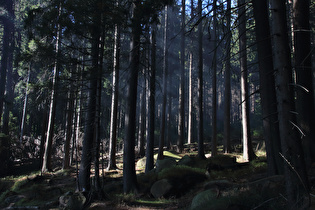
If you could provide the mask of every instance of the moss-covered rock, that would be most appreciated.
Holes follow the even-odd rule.
[[[160,180],[159,180],[153,184],[150,190],[151,194],[156,198],[167,197],[168,195],[171,191],[173,187],[173,186],[169,180],[167,179],[162,179]]]
[[[217,210],[222,209],[226,209],[229,205],[229,204],[226,200],[222,199],[218,199],[218,196],[216,191],[212,190],[207,190],[197,194],[193,199],[190,208],[192,210],[200,210],[215,209]]]
[[[74,192],[76,193],[71,192],[67,192],[67,193],[60,197],[59,200],[59,207],[60,209],[69,210],[80,210],[84,208],[84,203],[85,205],[86,200],[85,196],[80,192]]]
[[[156,163],[156,170],[157,172],[161,172],[163,170],[167,168],[169,168],[176,165],[177,163],[175,159],[171,158],[165,158],[161,160],[157,160]]]

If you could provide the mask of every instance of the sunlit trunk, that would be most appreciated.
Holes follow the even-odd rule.
[[[119,80],[120,58],[120,28],[116,23],[115,27],[115,31],[114,38],[115,36],[114,51],[113,73],[112,90],[111,112],[110,129],[109,151],[109,157],[107,170],[115,169],[117,168],[116,163],[116,156],[117,134],[117,123],[118,119],[117,118],[118,106],[119,84]]]
[[[242,125],[243,147],[243,157],[244,161],[249,161],[253,159],[255,155],[252,146],[250,126],[249,109],[248,85],[248,81],[247,58],[247,54],[246,49],[247,51],[246,28],[246,7],[245,0],[238,0],[238,6],[239,12],[238,10],[239,20],[239,43],[240,59],[241,81],[241,99],[242,121]]]

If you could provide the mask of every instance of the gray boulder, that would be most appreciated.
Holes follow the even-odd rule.
[[[173,187],[169,180],[165,179],[161,179],[153,184],[150,190],[151,194],[156,198],[159,198],[164,197],[171,191]]]
[[[193,158],[187,155],[185,155],[185,156],[181,158],[178,162],[178,165],[195,166],[194,165],[195,162]]]
[[[214,190],[207,190],[197,194],[193,199],[190,208],[192,210],[201,210],[214,209],[218,210],[219,209],[227,209],[227,208],[229,205],[229,203],[222,199],[218,199],[217,196],[217,192]]]
[[[164,169],[169,168],[173,166],[177,165],[177,163],[175,159],[169,158],[164,158],[166,159],[158,160],[156,162],[156,171],[157,173],[163,170]]]
[[[84,203],[85,205],[86,200],[85,196],[80,192],[74,192],[76,193],[71,192],[67,192],[67,193],[60,197],[59,200],[59,207],[60,209],[69,210],[80,210],[84,208]]]

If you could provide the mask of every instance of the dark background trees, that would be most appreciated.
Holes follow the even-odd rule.
[[[265,143],[270,175],[286,173],[288,184],[294,176],[286,162],[293,165],[307,186],[305,172],[313,162],[313,146],[314,106],[312,65],[311,61],[314,20],[310,19],[314,11],[310,1],[304,2],[297,0],[290,4],[282,4],[281,17],[274,9],[275,0],[271,0],[270,5],[262,1],[239,1],[239,5],[234,1],[158,1],[144,0],[115,2],[107,0],[75,1],[32,1],[14,0],[1,2],[0,27],[1,49],[0,102],[1,144],[1,148],[10,148],[11,152],[4,155],[3,159],[9,160],[36,158],[40,162],[43,173],[50,170],[63,159],[65,169],[75,162],[80,162],[79,190],[90,190],[91,167],[99,172],[100,158],[106,158],[106,154],[111,151],[109,169],[115,168],[115,153],[121,151],[123,144],[124,166],[124,189],[125,193],[138,190],[134,163],[138,149],[143,157],[146,148],[147,172],[154,167],[154,148],[159,145],[159,159],[163,158],[163,149],[174,144],[181,152],[187,142],[198,142],[199,157],[204,158],[204,146],[213,142],[212,155],[222,152],[221,145],[227,153],[235,150],[234,145],[249,136],[254,142]],[[281,22],[270,30],[270,18],[282,17]],[[247,115],[241,115],[241,104],[247,104]],[[247,92],[241,97],[240,82]],[[290,25],[291,17],[293,27],[278,27],[286,24]],[[289,194],[294,197],[296,192],[288,189]],[[246,134],[241,129],[242,124],[247,128]],[[296,186],[301,189],[297,180],[293,179]],[[288,33],[293,37],[282,37]],[[299,155],[300,159],[290,158]],[[247,153],[252,154],[250,148]]]

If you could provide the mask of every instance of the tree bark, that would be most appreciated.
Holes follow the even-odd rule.
[[[246,19],[247,21],[246,12],[246,7],[245,0],[238,0],[238,9],[239,9],[238,13],[239,19],[239,43],[240,59],[241,81],[241,100],[242,120],[242,124],[243,146],[243,159],[246,161],[250,161],[255,158],[255,154],[253,150],[251,136],[250,124],[249,109],[249,102],[248,85],[248,81],[247,58],[247,54],[246,50],[247,46],[246,33]]]
[[[275,85],[273,60],[272,56],[272,48],[270,34],[269,18],[268,7],[267,1],[253,0],[253,4],[254,16],[256,24],[255,30],[256,30],[257,47],[258,53],[260,85],[260,94],[262,107],[263,125],[264,134],[266,146],[267,159],[268,165],[268,172],[270,175],[283,174],[283,161],[278,153],[281,151],[279,128],[277,112],[276,95]]]
[[[212,67],[213,65],[212,85],[212,129],[211,156],[216,156],[217,154],[217,1],[215,0],[213,2],[213,20],[214,42],[214,47],[213,60]]]
[[[144,76],[143,81],[142,93],[140,93],[140,104],[141,102],[140,108],[139,125],[138,140],[138,144],[139,156],[142,157],[145,155],[144,142],[145,135],[146,115],[146,83],[145,68],[143,71]]]
[[[310,27],[310,0],[293,0],[293,14],[294,36],[294,44],[296,81],[297,85],[296,92],[296,108],[298,113],[297,117],[299,126],[303,133],[301,135],[304,149],[305,153],[306,163],[309,168],[311,164],[315,159],[315,144],[314,140],[315,136],[315,113],[313,81],[312,62],[311,48]]]
[[[64,146],[64,154],[63,169],[66,169],[70,167],[70,146],[73,133],[73,125],[74,107],[74,97],[73,86],[71,83],[69,87],[68,97],[67,108],[66,112],[67,116],[66,129],[66,138]]]
[[[191,50],[189,54],[189,88],[188,86],[189,90],[188,113],[188,144],[191,144],[193,140],[193,100],[193,51]],[[190,18],[193,19],[194,15],[194,2],[195,1],[191,0],[191,11]],[[191,39],[191,44],[193,44],[193,36]]]
[[[178,137],[177,144],[179,153],[180,152],[182,152],[183,148],[185,134],[184,130],[185,124],[185,24],[186,26],[185,22],[186,14],[185,16],[186,11],[185,0],[182,0],[181,13],[181,39],[180,62],[180,78],[179,99],[179,110],[178,131]]]
[[[198,134],[198,157],[203,159],[204,157],[205,159],[204,148],[204,133],[203,112],[203,48],[202,41],[203,37],[202,16],[202,0],[198,0],[198,17],[200,22],[198,26],[198,117],[199,121]]]
[[[23,139],[25,125],[27,110],[28,94],[28,89],[30,77],[31,67],[31,62],[28,70],[28,75],[26,83],[25,95],[23,109],[22,119],[21,123],[20,136],[20,143],[22,143]]]
[[[90,177],[91,171],[90,172],[92,162],[93,150],[93,145],[96,135],[95,136],[96,128],[96,118],[98,83],[100,73],[99,64],[99,59],[100,41],[101,33],[99,27],[101,25],[100,20],[100,11],[96,10],[95,13],[93,26],[92,31],[91,47],[92,46],[91,52],[92,66],[89,70],[88,78],[90,83],[89,88],[89,92],[87,108],[86,117],[84,127],[84,136],[82,146],[83,144],[79,174],[79,190],[83,192],[88,194],[91,189]]]
[[[155,133],[154,135],[155,127],[155,84],[156,64],[156,25],[152,25],[151,40],[151,46],[152,44],[151,51],[151,69],[149,79],[150,85],[149,106],[149,130],[147,138],[146,155],[146,164],[145,171],[146,173],[153,169],[154,167],[154,158],[153,160],[154,152],[154,145]]]
[[[61,44],[61,27],[59,23],[57,23],[56,43],[55,44],[55,54],[56,56],[54,64],[53,73],[52,89],[51,93],[50,106],[48,122],[47,131],[46,141],[45,145],[45,149],[43,158],[43,162],[41,171],[44,172],[50,171],[52,170],[51,159],[52,151],[52,147],[54,132],[55,119],[56,107],[57,97],[58,93],[57,89],[58,85],[59,63],[60,50]],[[60,17],[61,13],[61,5],[60,3],[59,8],[58,17]]]
[[[224,152],[226,153],[230,153],[231,151],[230,138],[231,127],[230,129],[230,123],[231,97],[231,66],[230,62],[231,44],[231,14],[231,0],[227,0],[227,8],[226,12],[227,22],[227,31],[226,52],[226,57],[225,76],[224,74],[225,79],[224,104],[224,140],[223,138],[224,146]]]
[[[168,6],[165,6],[164,27],[164,50],[163,77],[163,92],[161,120],[160,139],[159,144],[158,159],[163,159],[163,148],[165,143],[165,139],[166,115],[166,101],[167,94],[166,92],[167,88],[167,84],[168,64],[168,51],[167,47],[168,31]]]
[[[282,156],[285,162],[284,167],[284,172],[286,184],[286,188],[288,199],[288,206],[299,205],[302,194],[308,194],[309,188],[305,167],[304,157],[302,149],[301,142],[298,137],[298,131],[296,127],[296,120],[294,102],[294,97],[292,83],[292,71],[290,55],[289,41],[287,33],[287,25],[285,1],[279,0],[271,0],[272,14],[272,23],[274,47],[274,66],[276,71],[275,78],[278,113],[280,137],[281,140]]]
[[[137,0],[133,2],[132,11],[132,28],[130,46],[131,49],[130,54],[130,66],[128,74],[128,80],[127,99],[125,121],[125,127],[124,152],[123,159],[124,163],[123,168],[123,189],[124,193],[134,192],[138,190],[137,181],[135,170],[135,143],[136,121],[137,89],[139,68],[140,62],[140,36],[141,32],[140,17],[141,12],[139,6],[140,8],[141,0]]]
[[[116,162],[116,158],[117,136],[117,117],[118,107],[119,85],[119,80],[120,58],[120,28],[116,23],[115,28],[115,36],[114,51],[113,76],[112,93],[111,112],[110,137],[109,144],[110,142],[109,149],[109,157],[107,170],[117,169]]]
[[[10,52],[11,48],[11,46],[13,43],[13,38],[14,34],[13,33],[14,29],[14,25],[12,23],[14,18],[13,1],[11,0],[7,0],[4,4],[4,9],[6,9],[8,13],[8,15],[4,17],[2,17],[3,30],[2,49],[1,64],[0,77],[0,123],[1,125],[1,120],[3,113],[3,109],[5,100],[5,96],[4,96],[7,77],[8,64],[10,55],[10,54],[14,52]]]

